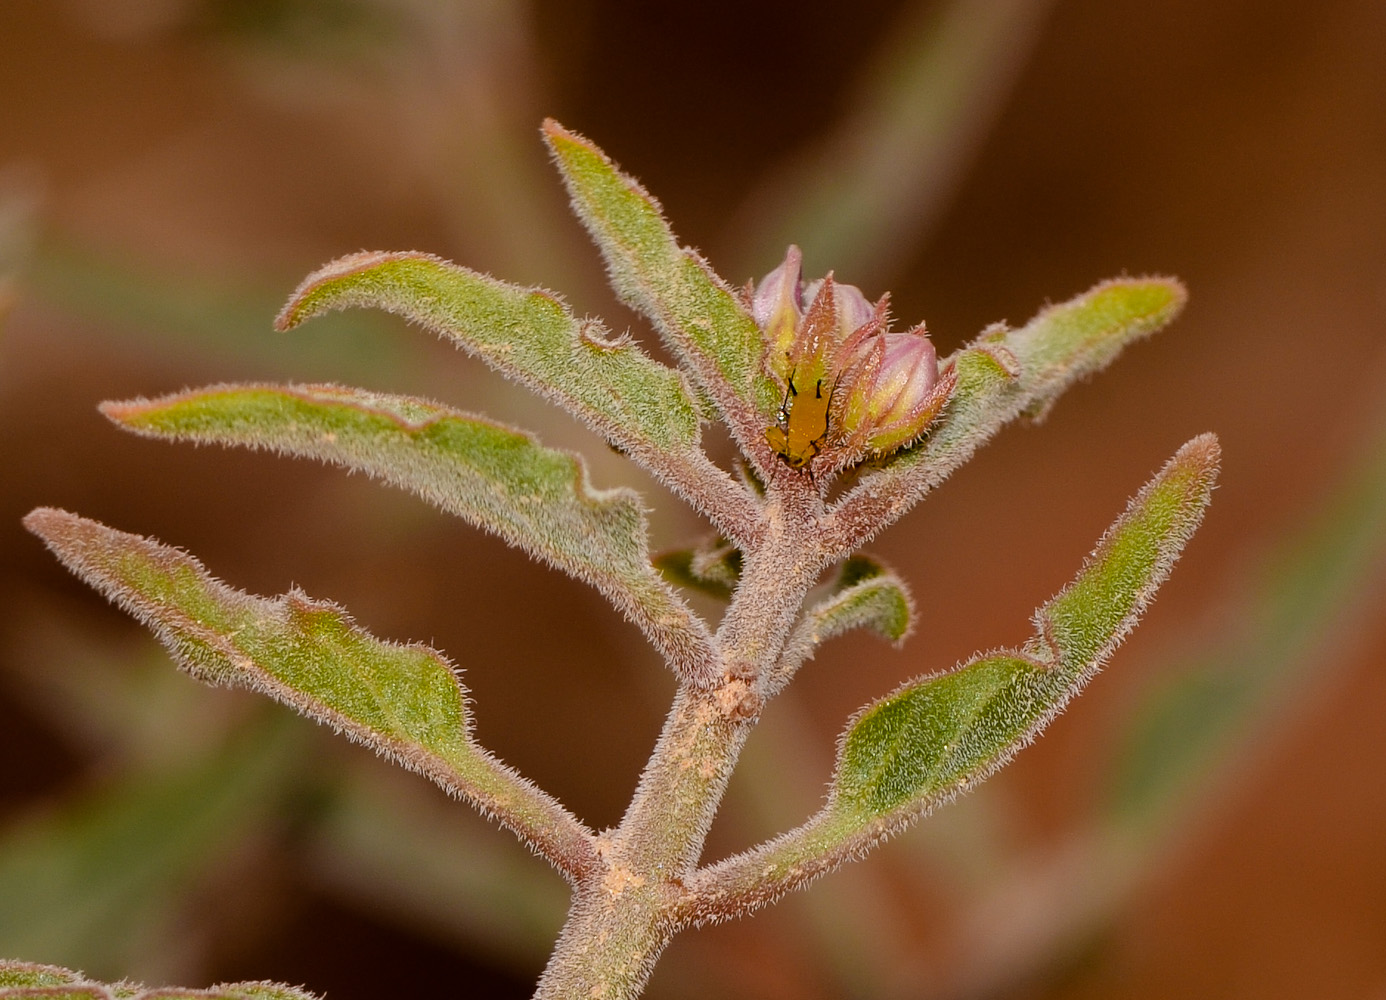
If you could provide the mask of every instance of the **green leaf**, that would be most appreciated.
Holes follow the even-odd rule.
[[[1103,538],[1074,581],[1036,613],[1037,635],[1022,649],[983,656],[950,673],[912,683],[868,709],[850,726],[843,743],[833,787],[833,809],[862,817],[879,817],[901,809],[917,812],[985,777],[1031,739],[1097,670],[1132,627],[1197,526],[1210,496],[1218,459],[1216,440],[1206,435],[1189,442],[1141,492]]]
[[[79,973],[59,967],[14,961],[0,960],[0,998],[40,997],[67,1000],[179,1000],[186,997],[190,1000],[315,1000],[314,995],[298,988],[265,982],[246,982],[221,984],[208,989],[150,988],[125,982],[106,984],[92,982]]]
[[[1162,843],[1161,833],[1216,781],[1249,740],[1265,735],[1270,717],[1296,701],[1286,693],[1300,683],[1322,684],[1333,669],[1343,667],[1342,637],[1352,635],[1380,617],[1380,581],[1386,565],[1386,429],[1378,421],[1343,478],[1329,485],[1319,508],[1301,515],[1295,525],[1276,539],[1255,584],[1221,602],[1235,609],[1236,627],[1222,630],[1211,649],[1205,636],[1197,655],[1182,663],[1167,663],[1140,694],[1113,759],[1108,805],[1110,822],[1122,826],[1122,842]]]
[[[566,810],[473,742],[465,691],[455,668],[438,652],[420,644],[402,645],[378,640],[354,625],[340,607],[311,599],[296,590],[275,599],[255,597],[216,581],[195,559],[180,550],[55,509],[39,508],[25,518],[26,527],[42,538],[66,566],[147,625],[189,672],[208,682],[253,688],[290,705],[305,715],[328,724],[429,778],[499,819],[571,878],[596,863],[591,836]]]
[[[528,970],[544,960],[563,921],[569,900],[568,886],[538,865],[521,845],[494,837],[480,820],[468,821],[426,785],[388,780],[395,777],[363,762],[360,766],[337,769],[309,843],[305,845],[315,886],[365,912],[394,916],[504,966]]]
[[[1024,413],[1041,418],[1066,388],[1104,368],[1129,344],[1157,331],[1176,317],[1188,296],[1175,278],[1110,279],[1068,302],[1047,308],[1020,330],[1008,331],[1002,326],[989,327],[973,345],[944,362],[958,368],[958,384],[943,413],[920,443],[883,462],[880,470],[868,475],[838,503],[836,510],[843,525],[840,551],[853,551],[887,524],[896,519],[955,470],[1004,425]]]
[[[861,854],[873,844],[988,776],[1031,740],[1091,678],[1134,625],[1202,518],[1216,477],[1220,449],[1211,434],[1187,442],[1130,503],[1125,513],[1109,528],[1072,583],[1035,613],[1036,635],[1022,648],[980,656],[952,672],[916,680],[865,709],[849,726],[841,744],[826,808],[798,830],[751,851],[706,869],[688,884],[690,920],[726,919],[768,901]]]
[[[160,766],[119,777],[95,791],[8,829],[0,840],[0,950],[76,962],[110,975],[149,959],[154,949],[178,933],[180,914],[207,871],[222,863],[261,827],[297,765],[301,727],[278,712],[274,719],[257,721],[232,740],[188,760],[165,760]]]
[[[761,413],[773,413],[780,392],[763,372],[761,361],[765,348],[761,331],[736,295],[695,251],[680,245],[662,215],[658,203],[632,178],[622,173],[596,145],[549,120],[544,125],[545,137],[566,183],[576,211],[602,251],[615,289],[625,301],[649,317],[677,356],[692,369],[736,432],[748,429],[748,421],[755,423],[754,435],[763,431]]]
[[[1016,356],[1020,367],[1019,386],[1025,396],[1025,406],[1033,415],[1042,416],[1067,387],[1105,368],[1126,346],[1161,329],[1177,316],[1187,301],[1187,291],[1175,278],[1109,279],[1070,301],[1046,309],[1021,329],[1005,336],[1003,343]]]
[[[595,491],[588,482],[585,466],[577,456],[540,446],[532,435],[418,399],[332,386],[251,386],[216,387],[157,399],[103,404],[103,412],[126,428],[148,436],[265,448],[292,455],[313,457],[367,473],[414,492],[444,510],[492,532],[546,562],[592,584],[640,626],[680,674],[691,678],[712,663],[711,639],[706,627],[651,566],[647,546],[647,523],[637,494],[625,489]]]
[[[739,548],[722,537],[713,536],[691,549],[676,550],[660,554],[655,560],[655,565],[670,582],[700,591],[722,600],[729,600],[740,580],[742,569],[742,554]]]
[[[845,565],[836,592],[812,609],[805,620],[810,623],[812,640],[816,644],[856,628],[865,628],[894,643],[902,642],[909,632],[914,616],[913,602],[903,581],[893,573],[862,557],[856,557]],[[861,564],[868,564],[873,571],[863,574]]]
[[[783,688],[821,643],[854,629],[864,628],[897,645],[909,634],[915,615],[914,603],[903,580],[877,560],[862,554],[844,561],[830,594],[804,615],[787,642],[779,663],[767,682],[767,688],[772,693]]]

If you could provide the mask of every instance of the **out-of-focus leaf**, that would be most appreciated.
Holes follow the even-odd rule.
[[[706,870],[692,887],[698,919],[727,916],[776,896],[832,868],[994,772],[1045,726],[1096,672],[1135,623],[1201,520],[1216,476],[1219,448],[1210,434],[1189,441],[1141,491],[1103,537],[1073,582],[1035,613],[1036,634],[1023,648],[981,656],[953,672],[916,681],[869,707],[851,723],[843,739],[827,805],[819,815],[791,834]],[[722,911],[721,899],[736,899],[739,906]]]
[[[375,913],[395,914],[403,924],[425,927],[474,951],[480,949],[500,962],[530,969],[544,960],[562,923],[569,903],[566,884],[537,865],[523,846],[493,836],[480,820],[457,812],[428,788],[387,780],[378,768],[362,766],[342,774],[319,817],[311,850],[310,874],[329,891]]]
[[[0,170],[0,322],[3,322],[18,296],[18,274],[28,265],[34,240],[34,224],[38,209],[38,198],[35,182],[13,170]]]
[[[197,884],[198,874],[221,861],[266,817],[293,768],[299,730],[288,718],[277,717],[242,731],[239,737],[200,755],[190,763],[145,770],[120,779],[98,791],[8,830],[0,840],[0,952],[69,961],[115,976],[141,962],[167,962],[178,958],[151,954],[161,941],[170,940],[189,888]]]
[[[59,967],[14,961],[0,960],[0,998],[56,998],[62,1000],[308,1000],[316,1000],[315,996],[301,989],[267,982],[245,982],[220,984],[209,989],[151,988],[125,982],[106,984],[93,982],[80,973]]]
[[[614,287],[627,303],[649,316],[677,356],[696,373],[703,387],[721,408],[734,433],[748,432],[758,435],[763,428],[760,414],[774,411],[780,392],[762,370],[761,359],[765,349],[761,331],[736,295],[693,250],[679,246],[656,201],[632,178],[622,173],[596,145],[548,120],[543,130],[573,200],[574,207],[604,255]]]
[[[1051,0],[951,0],[947,3],[912,3],[871,67],[847,116],[829,134],[811,139],[813,150],[775,173],[748,203],[747,222],[757,231],[736,243],[754,249],[745,266],[774,258],[791,242],[803,246],[816,274],[850,262],[854,277],[863,283],[879,280],[919,242],[946,201],[1003,102],[1036,37]]]
[[[339,606],[313,600],[296,590],[273,600],[251,596],[215,580],[195,559],[177,549],[55,509],[41,508],[25,517],[26,526],[41,537],[66,566],[150,627],[185,669],[207,682],[255,688],[347,734],[469,800],[513,830],[571,878],[596,863],[591,835],[575,818],[550,797],[490,755],[473,740],[465,692],[455,668],[440,653],[420,644],[401,645],[378,640],[354,625]]]
[[[1212,650],[1202,651],[1194,662],[1170,666],[1138,709],[1116,758],[1109,805],[1113,817],[1130,831],[1141,830],[1151,835],[1172,817],[1170,813],[1194,788],[1204,784],[1222,760],[1241,746],[1254,719],[1275,704],[1295,675],[1324,665],[1321,652],[1343,633],[1345,623],[1376,612],[1380,599],[1379,577],[1386,562],[1386,435],[1378,428],[1344,482],[1336,485],[1323,509],[1276,549],[1264,583],[1238,604],[1242,634]]]
[[[102,411],[124,427],[148,436],[266,448],[289,454],[312,457],[362,471],[412,491],[446,511],[490,531],[548,563],[594,585],[643,629],[678,672],[687,677],[711,662],[709,631],[651,566],[647,546],[647,523],[637,495],[628,489],[596,491],[589,485],[585,466],[575,455],[543,447],[524,432],[414,398],[321,385],[317,386],[223,386],[156,399],[104,404]]]
[[[730,512],[750,520],[750,497],[723,471],[714,466],[699,447],[701,414],[680,373],[650,358],[628,337],[613,338],[596,320],[579,320],[555,294],[508,284],[423,253],[370,253],[342,257],[308,276],[283,309],[275,324],[285,330],[326,312],[347,307],[377,307],[422,324],[586,421],[610,442],[718,521]]]
[[[1047,308],[1018,331],[997,327],[985,331],[975,344],[944,363],[958,368],[958,383],[944,411],[920,443],[883,462],[880,470],[865,476],[836,506],[836,514],[843,526],[841,551],[853,551],[888,523],[894,521],[962,464],[1003,425],[1025,413],[1040,418],[1066,388],[1104,368],[1129,344],[1162,328],[1178,314],[1187,298],[1183,285],[1171,278],[1112,279],[1067,302]]]
[[[220,363],[240,366],[273,358],[277,369],[287,363],[301,366],[323,378],[357,379],[376,378],[404,371],[410,361],[380,318],[366,314],[333,317],[315,336],[287,340],[273,331],[270,322],[283,297],[269,288],[165,270],[122,256],[101,253],[52,233],[37,243],[25,286],[49,308],[118,328],[127,342],[165,351],[173,349],[217,357]]]

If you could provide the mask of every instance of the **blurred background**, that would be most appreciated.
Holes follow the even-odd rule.
[[[618,821],[673,689],[667,670],[596,594],[399,493],[307,463],[138,440],[106,424],[95,403],[229,380],[338,381],[429,396],[536,430],[548,444],[585,450],[597,485],[632,484],[649,498],[657,548],[679,545],[706,530],[682,505],[565,416],[390,316],[346,313],[276,336],[271,316],[304,273],[358,248],[428,250],[511,280],[545,285],[652,344],[644,323],[613,300],[537,137],[545,114],[591,137],[660,198],[677,232],[735,284],[770,270],[793,239],[809,265],[891,299],[903,324],[924,319],[943,354],[998,319],[1016,323],[1112,274],[1176,273],[1191,286],[1191,306],[1175,325],[1063,399],[1041,427],[1012,426],[922,507],[872,545],[915,589],[920,627],[901,651],[855,635],[831,643],[764,716],[713,832],[708,858],[724,856],[797,823],[818,804],[845,718],[903,679],[1027,637],[1029,613],[1066,581],[1129,495],[1187,438],[1209,429],[1222,436],[1226,467],[1208,519],[1145,622],[1075,706],[999,776],[870,857],[750,920],[680,936],[653,975],[651,998],[1386,997],[1386,267],[1386,7],[1376,0],[881,0],[688,4],[566,0],[4,0],[0,24],[0,954],[155,982],[266,978],[305,984],[335,1000],[395,995],[528,996],[565,910],[566,886],[539,861],[431,786],[249,695],[207,689],[178,673],[142,630],[68,575],[17,522],[35,504],[58,505],[189,549],[230,584],[267,595],[295,585],[343,604],[375,635],[432,642],[464,667],[482,741],[600,828]]]

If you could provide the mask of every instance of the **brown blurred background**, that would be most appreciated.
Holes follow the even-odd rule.
[[[924,318],[944,354],[998,318],[1015,323],[1111,274],[1176,273],[1192,288],[1179,322],[1064,399],[1041,427],[1011,427],[929,502],[872,546],[914,587],[921,625],[900,652],[855,636],[829,646],[764,718],[715,828],[709,854],[723,856],[799,821],[818,801],[845,717],[905,678],[1026,637],[1030,611],[1064,582],[1125,500],[1186,438],[1209,429],[1222,436],[1226,468],[1207,521],[1146,621],[1079,702],[1005,772],[884,850],[753,919],[680,937],[654,975],[650,997],[1386,997],[1386,616],[1381,615],[1386,502],[1386,6],[1375,0],[1068,0],[647,4],[586,0],[8,0],[0,6],[0,607],[0,954],[151,980],[284,979],[344,1000],[385,995],[527,996],[563,914],[563,883],[457,803],[245,695],[209,691],[177,673],[141,630],[67,575],[17,523],[36,504],[56,505],[190,549],[228,583],[268,595],[295,585],[343,604],[376,635],[431,642],[465,667],[482,741],[599,827],[618,821],[673,686],[638,636],[591,591],[363,477],[254,454],[171,447],[120,434],[94,404],[225,380],[335,380],[430,396],[537,430],[547,443],[586,450],[598,485],[632,483],[650,499],[657,547],[702,531],[694,516],[571,421],[404,324],[366,313],[322,320],[284,337],[268,331],[275,307],[316,264],[356,249],[425,249],[507,278],[561,289],[576,307],[648,331],[609,295],[536,136],[544,114],[589,135],[660,198],[677,231],[735,283],[770,269],[790,237],[803,243],[810,268],[892,296],[902,322]]]

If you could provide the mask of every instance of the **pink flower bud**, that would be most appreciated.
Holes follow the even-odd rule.
[[[802,254],[798,247],[790,245],[783,262],[756,285],[751,296],[751,314],[765,335],[769,368],[783,380],[787,380],[795,368],[807,362],[826,370],[846,364],[860,340],[852,337],[868,324],[883,321],[882,306],[873,306],[856,286],[835,283],[831,275],[806,284],[802,281]]]
[[[778,357],[787,356],[791,349],[803,314],[802,301],[802,255],[798,247],[791,245],[787,251],[785,260],[757,285],[752,296],[751,310],[753,317],[764,333],[770,350]]]
[[[805,285],[802,280],[802,254],[791,245],[782,264],[765,277],[751,292],[751,313],[765,335],[767,369],[779,379],[785,392],[775,425],[767,429],[766,440],[791,468],[805,468],[822,456],[837,470],[873,454],[883,454],[910,443],[924,431],[950,393],[953,379],[940,380],[935,352],[922,325],[908,333],[887,333],[887,297],[872,305],[856,286],[836,283],[831,274]]]
[[[833,282],[833,288],[837,319],[838,341],[845,341],[848,337],[873,319],[876,310],[857,286]],[[810,282],[804,289],[803,298],[805,302],[812,302],[825,282],[830,281],[831,277]]]
[[[846,398],[840,411],[841,432],[873,453],[888,452],[909,443],[921,434],[937,414],[952,387],[952,379],[940,383],[935,350],[922,325],[907,333],[883,333],[872,338],[862,353],[861,360],[844,375]]]

